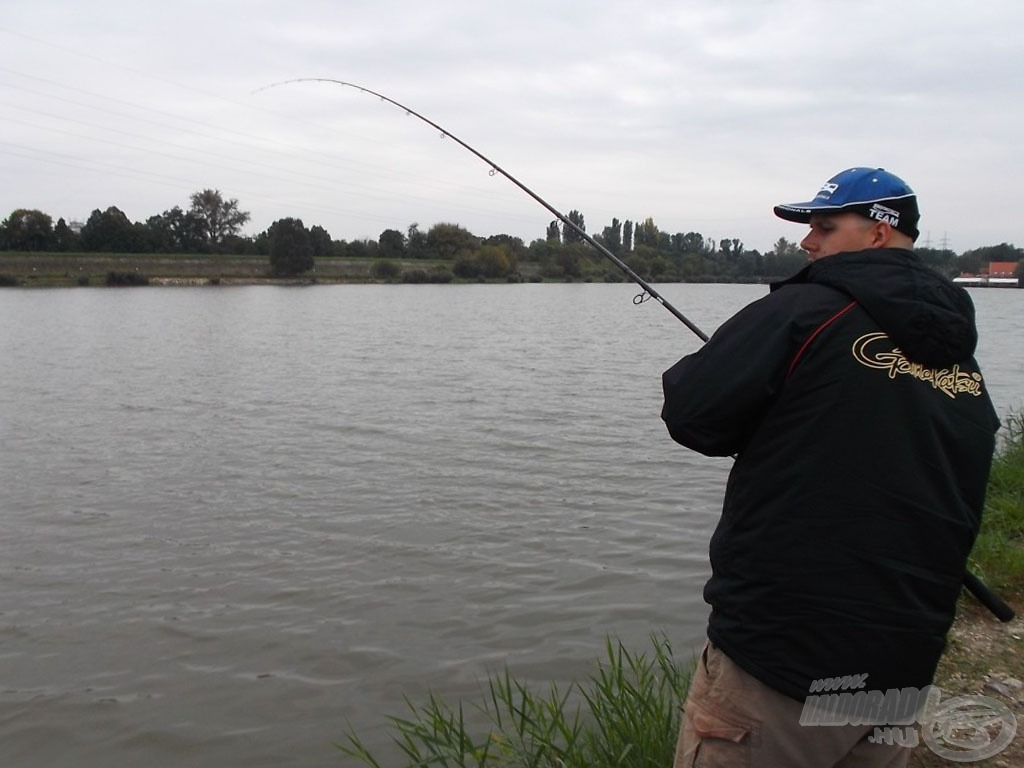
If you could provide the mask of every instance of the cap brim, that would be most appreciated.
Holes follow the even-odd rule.
[[[826,213],[830,211],[842,211],[845,206],[836,206],[822,205],[820,201],[812,201],[805,203],[790,203],[775,206],[775,215],[787,221],[795,221],[800,224],[807,224],[811,219],[811,214],[818,213]]]

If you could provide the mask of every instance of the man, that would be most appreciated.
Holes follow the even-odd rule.
[[[703,593],[711,608],[707,640],[687,698],[676,766],[802,767],[905,766],[910,752],[885,734],[907,742],[909,729],[884,731],[900,697],[913,712],[918,693],[932,682],[979,525],[998,421],[973,355],[977,338],[973,305],[965,291],[923,265],[912,250],[919,218],[916,195],[904,181],[880,168],[851,168],[831,178],[811,201],[774,207],[779,218],[811,225],[800,246],[809,254],[810,265],[726,322],[700,351],[682,359],[664,374],[664,420],[674,440],[707,456],[736,456],[726,489],[722,515],[710,545],[712,575]],[[824,717],[812,698],[837,686],[849,689],[846,703]],[[873,718],[843,711],[858,690],[874,693]]]

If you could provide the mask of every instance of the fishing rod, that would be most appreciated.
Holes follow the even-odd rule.
[[[383,94],[360,85],[338,79],[319,77],[305,77],[275,82],[257,89],[252,93],[257,93],[273,88],[290,84],[309,82],[329,83],[346,87],[368,94],[395,106],[439,131],[442,138],[449,138],[491,167],[490,175],[501,175],[537,202],[599,252],[642,288],[643,292],[633,299],[638,304],[652,298],[663,306],[705,343],[710,339],[707,335],[669,302],[654,288],[607,248],[588,234],[585,230],[488,157],[440,125],[409,107]],[[970,571],[966,571],[963,584],[973,595],[1001,621],[1008,622],[1014,618],[1014,611],[994,592]]]
[[[330,83],[351,88],[376,97],[395,106],[439,131],[442,138],[450,138],[489,166],[491,175],[501,175],[537,202],[591,246],[608,259],[619,269],[644,290],[633,300],[638,304],[652,298],[663,306],[704,342],[710,338],[696,325],[677,309],[646,281],[607,248],[588,234],[585,230],[492,160],[458,137],[435,122],[407,106],[385,95],[354,83],[332,78],[309,77],[291,79],[270,84],[253,92],[257,93],[271,88],[295,83],[312,82]]]

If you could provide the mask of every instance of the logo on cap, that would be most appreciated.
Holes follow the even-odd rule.
[[[827,199],[839,189],[839,184],[831,182],[826,182],[821,188],[817,196],[816,197]]]
[[[895,228],[899,227],[900,214],[898,211],[875,202],[867,213],[869,217],[875,220],[886,223]]]

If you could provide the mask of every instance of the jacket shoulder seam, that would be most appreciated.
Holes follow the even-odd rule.
[[[786,377],[788,379],[795,369],[803,355],[817,337],[827,328],[832,324],[850,311],[858,304],[856,300],[850,302],[844,307],[823,322],[810,334],[797,351],[791,361],[787,370]]]

